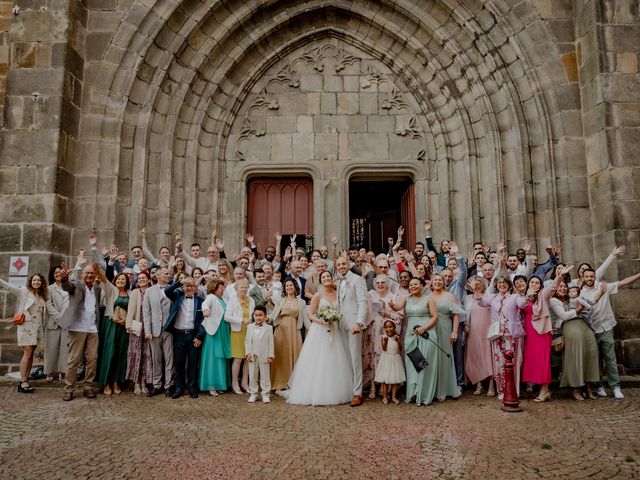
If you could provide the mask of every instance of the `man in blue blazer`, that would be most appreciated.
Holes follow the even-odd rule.
[[[191,277],[185,277],[181,282],[177,282],[165,288],[164,293],[173,303],[166,323],[162,329],[173,334],[174,363],[175,371],[175,390],[172,395],[172,399],[180,398],[184,393],[186,384],[191,398],[198,398],[198,384],[200,357],[200,349],[206,334],[205,330],[202,324],[203,320],[202,305],[203,299],[196,296],[196,287],[195,280]]]

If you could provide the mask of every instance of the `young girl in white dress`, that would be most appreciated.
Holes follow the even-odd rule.
[[[380,337],[382,352],[376,368],[375,378],[375,382],[382,384],[383,404],[388,404],[388,387],[391,386],[392,402],[398,405],[397,392],[398,385],[404,383],[406,379],[404,366],[400,352],[400,338],[396,331],[396,327],[393,321],[386,320],[383,326],[385,334]]]

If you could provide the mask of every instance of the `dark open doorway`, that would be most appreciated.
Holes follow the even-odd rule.
[[[405,232],[403,244],[411,249],[415,240],[415,204],[413,182],[407,178],[399,178],[387,180],[373,180],[365,178],[355,178],[350,180],[349,193],[350,241],[352,245],[358,245],[376,253],[388,252],[388,238],[396,239],[398,227],[402,224],[405,228]]]

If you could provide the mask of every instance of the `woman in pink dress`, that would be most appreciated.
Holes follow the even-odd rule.
[[[573,266],[561,268],[552,285],[542,289],[542,280],[538,277],[534,276],[529,279],[527,286],[527,294],[528,302],[520,309],[523,313],[525,336],[523,352],[523,362],[521,378],[523,382],[540,385],[540,391],[534,401],[539,402],[550,400],[551,394],[548,387],[551,380],[551,368],[550,364],[551,356],[552,332],[553,328],[549,308],[549,303],[564,275],[571,270]]]
[[[480,301],[484,295],[486,288],[486,281],[482,277],[474,276],[468,281],[473,293],[465,298],[465,308],[468,321],[464,328],[467,335],[464,363],[465,382],[469,382],[476,385],[475,395],[480,395],[483,390],[482,382],[488,378],[488,391],[487,396],[495,396],[493,374],[493,353],[491,343],[487,337],[491,319],[491,312],[490,308],[480,305]]]

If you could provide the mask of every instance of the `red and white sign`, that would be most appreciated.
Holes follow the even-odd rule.
[[[9,275],[18,276],[25,276],[28,274],[29,266],[29,256],[10,256],[10,262]]]

